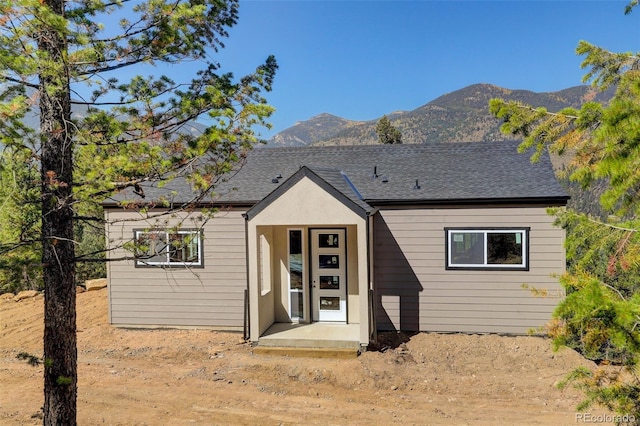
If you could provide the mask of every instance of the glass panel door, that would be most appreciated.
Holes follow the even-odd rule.
[[[346,322],[347,317],[346,308],[346,245],[344,229],[313,229],[311,234],[312,295],[313,313],[313,319],[317,321]]]

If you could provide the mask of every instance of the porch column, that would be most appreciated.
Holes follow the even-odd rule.
[[[249,338],[251,342],[257,342],[259,338],[260,332],[259,303],[259,281],[258,276],[259,272],[257,258],[258,260],[257,237],[256,226],[249,221],[247,227],[247,264],[248,282],[249,304],[249,320],[250,324],[249,331]]]
[[[358,258],[358,271],[359,313],[360,327],[359,340],[361,345],[368,345],[370,332],[369,327],[369,317],[371,314],[369,311],[369,300],[368,259],[367,222],[360,219],[357,223],[357,236]]]

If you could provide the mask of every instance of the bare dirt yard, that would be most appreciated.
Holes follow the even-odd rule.
[[[531,424],[555,425],[578,424],[575,407],[581,396],[573,389],[561,391],[554,386],[572,367],[592,364],[571,350],[552,351],[548,340],[538,337],[512,337],[491,335],[415,334],[406,342],[383,351],[367,351],[356,359],[342,360],[255,355],[239,334],[201,330],[146,330],[113,328],[107,322],[107,290],[78,294],[78,351],[79,363],[78,422],[82,425],[171,425],[194,424],[282,425],[299,424],[343,425],[347,424],[466,425]],[[20,301],[0,297],[0,425],[42,424],[42,367],[32,367],[15,357],[22,350],[42,357],[43,304],[42,295]]]

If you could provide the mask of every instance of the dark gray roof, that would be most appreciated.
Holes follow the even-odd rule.
[[[315,168],[311,170],[316,173],[321,179],[349,199],[364,211],[369,212],[373,210],[373,209],[363,198],[359,191],[344,172],[337,169],[325,168]]]
[[[220,203],[252,205],[262,200],[304,165],[351,200],[360,200],[369,205],[383,204],[508,201],[546,201],[560,203],[568,198],[566,193],[556,181],[549,158],[544,154],[538,163],[531,163],[529,155],[517,153],[518,142],[480,142],[476,143],[452,143],[429,145],[425,144],[282,148],[259,148],[250,153],[243,167],[235,174],[217,186],[215,200]],[[172,193],[173,202],[181,202],[191,198],[191,191],[184,181],[176,180],[163,188],[145,187],[146,200]],[[131,199],[131,194],[117,194],[110,202]]]

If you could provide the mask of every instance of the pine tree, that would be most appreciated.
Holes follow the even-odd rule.
[[[38,165],[30,150],[13,147],[7,147],[0,154],[0,252],[5,253],[0,258],[0,293],[9,292],[16,292],[27,289],[36,290],[42,290],[42,276],[40,263],[41,249],[39,241],[40,229],[39,178]]]
[[[568,295],[556,309],[549,331],[556,346],[570,345],[593,359],[608,359],[621,365],[617,370],[597,369],[593,371],[582,368],[571,373],[561,386],[572,384],[584,391],[586,399],[577,409],[582,410],[594,404],[613,410],[634,424],[640,424],[640,288],[638,284],[640,276],[640,132],[640,56],[630,53],[615,53],[583,41],[577,46],[577,53],[584,56],[582,67],[588,69],[584,79],[600,90],[615,88],[615,95],[608,105],[587,101],[580,109],[569,108],[557,112],[499,99],[490,100],[490,111],[504,122],[501,128],[504,133],[522,136],[521,151],[533,150],[533,161],[547,150],[571,158],[565,171],[571,181],[579,183],[584,188],[596,185],[605,187],[600,199],[601,207],[611,215],[605,221],[574,211],[555,211],[559,224],[567,229],[568,272],[560,279]],[[627,15],[639,2],[633,1],[626,8]]]
[[[44,425],[67,425],[76,424],[77,367],[75,296],[77,255],[75,236],[76,222],[99,223],[103,218],[85,216],[92,205],[117,191],[146,182],[160,182],[180,176],[186,165],[198,165],[188,176],[194,188],[204,193],[211,190],[219,175],[234,168],[256,141],[254,126],[265,124],[273,110],[262,96],[263,91],[270,91],[277,65],[271,56],[252,73],[236,80],[231,73],[219,73],[220,66],[212,58],[238,17],[238,0],[149,0],[112,2],[100,0],[0,0],[0,141],[6,146],[26,149],[39,163],[40,237],[45,298],[44,362]],[[209,126],[202,132],[184,131],[189,122],[205,119]],[[178,82],[160,73],[169,64],[171,72],[189,78]],[[177,66],[186,61],[200,69],[195,74]],[[73,105],[86,109],[80,118],[71,115]],[[36,114],[40,124],[35,129],[26,124]]]
[[[402,144],[402,135],[400,130],[393,126],[387,116],[383,115],[376,125],[375,131],[378,136],[379,143],[384,144]]]

